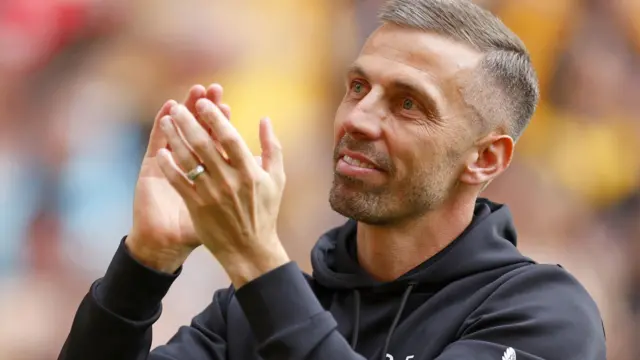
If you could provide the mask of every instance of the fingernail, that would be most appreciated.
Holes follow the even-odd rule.
[[[162,128],[168,128],[171,124],[171,117],[169,116],[165,116],[161,119],[160,124]]]
[[[163,154],[169,154],[170,152],[169,150],[165,148],[161,148],[160,150],[159,148],[157,155],[159,155],[159,156]]]
[[[180,110],[181,105],[179,104],[173,105],[170,111],[170,113],[172,116],[176,116],[179,113],[181,109]]]
[[[199,100],[196,104],[196,108],[198,112],[202,113],[204,112],[208,112],[212,110],[211,104],[209,101],[203,100]]]

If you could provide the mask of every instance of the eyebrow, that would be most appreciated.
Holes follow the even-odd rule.
[[[364,78],[369,78],[369,77],[365,71],[359,64],[355,63],[351,65],[350,65],[347,72],[347,76],[351,75],[355,75],[360,76]]]
[[[429,116],[433,116],[437,119],[440,119],[441,115],[441,109],[436,100],[436,97],[428,90],[423,87],[419,86],[412,82],[397,79],[391,81],[390,86],[392,88],[398,89],[418,96],[422,102],[424,102],[428,108],[424,110],[427,111]],[[347,77],[352,76],[358,76],[367,79],[371,78],[360,64],[354,63],[348,68]]]

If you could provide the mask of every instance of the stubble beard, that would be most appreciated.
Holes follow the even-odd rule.
[[[357,141],[345,135],[334,149],[334,161],[338,161],[339,149],[346,148],[371,155],[383,168],[389,177],[387,184],[374,187],[361,180],[340,174],[336,172],[334,162],[334,179],[329,195],[329,200],[331,208],[338,213],[348,218],[371,225],[388,226],[406,221],[421,216],[430,211],[435,209],[445,201],[454,186],[451,182],[454,169],[460,154],[450,151],[444,154],[436,163],[429,167],[420,169],[403,179],[396,178],[397,173],[392,163],[383,156],[374,156],[375,152],[373,145]]]
[[[445,199],[448,193],[448,186],[442,169],[438,168],[430,174],[416,174],[415,181],[409,181],[388,185],[383,188],[368,188],[363,181],[338,174],[334,174],[334,180],[329,196],[329,201],[332,209],[345,217],[367,224],[381,226],[387,226],[403,222],[409,219],[421,216],[427,212],[437,208]]]

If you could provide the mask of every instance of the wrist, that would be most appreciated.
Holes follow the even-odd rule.
[[[166,247],[152,246],[140,240],[140,238],[134,235],[129,235],[125,240],[125,246],[130,255],[141,264],[147,267],[160,272],[170,274],[174,274],[183,264],[191,253],[192,249],[173,249]]]
[[[277,246],[273,246],[268,249],[251,249],[251,251],[241,252],[217,256],[217,260],[225,270],[235,288],[239,289],[246,284],[277,268],[290,262],[288,255],[282,246],[278,241]]]

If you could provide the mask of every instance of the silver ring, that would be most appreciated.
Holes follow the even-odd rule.
[[[206,171],[205,167],[201,164],[198,164],[197,166],[186,174],[189,180],[194,181],[201,175],[206,172]]]

